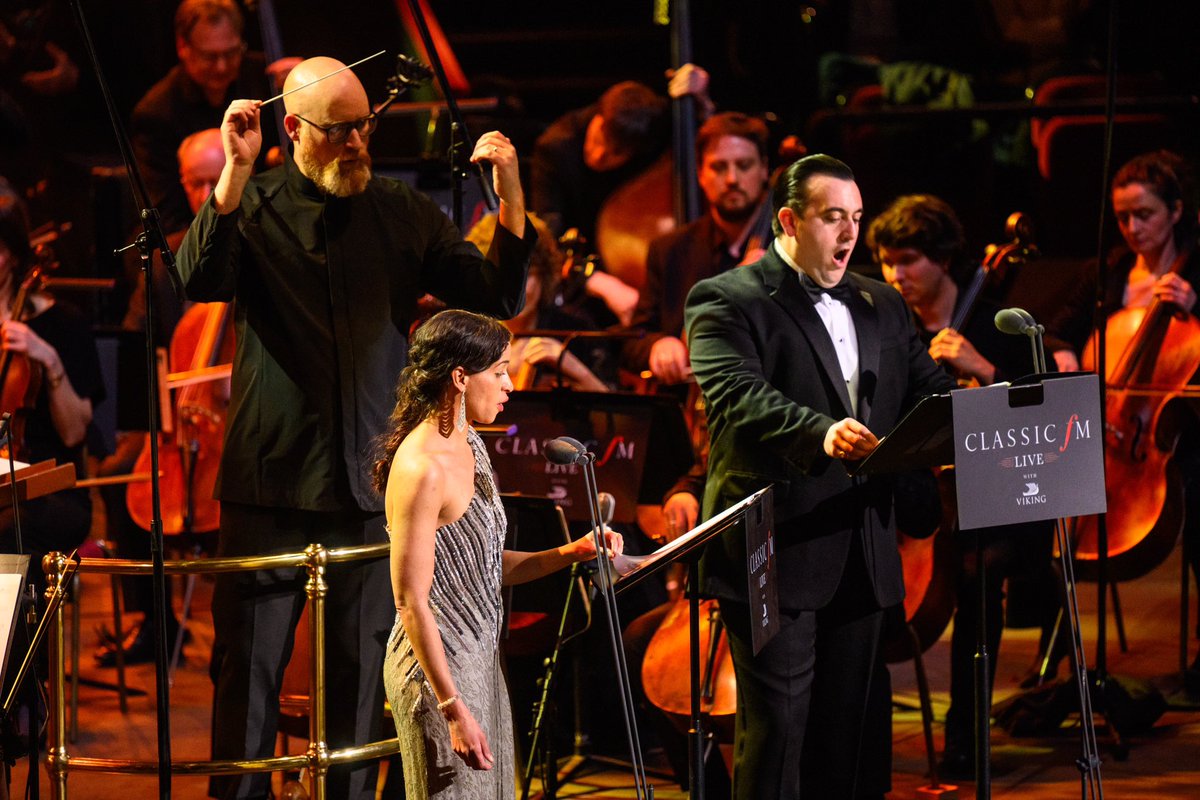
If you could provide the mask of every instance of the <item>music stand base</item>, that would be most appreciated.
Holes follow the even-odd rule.
[[[950,784],[940,784],[921,787],[916,789],[915,796],[921,800],[958,800],[959,796],[958,791],[958,786]]]

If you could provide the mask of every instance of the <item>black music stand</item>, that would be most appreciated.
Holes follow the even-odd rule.
[[[699,607],[700,595],[698,565],[704,549],[711,540],[744,521],[773,531],[773,493],[770,486],[747,497],[661,548],[648,556],[636,557],[620,555],[612,559],[612,569],[617,575],[614,586],[618,595],[673,563],[681,561],[688,563],[688,589],[690,620],[689,651],[691,694],[691,726],[689,730],[689,797],[695,800],[704,799],[704,720],[700,707],[701,684],[699,642]]]

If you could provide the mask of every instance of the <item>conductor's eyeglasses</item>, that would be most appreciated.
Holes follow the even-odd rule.
[[[378,117],[373,113],[357,120],[337,123],[327,126],[323,126],[308,120],[298,115],[296,117],[309,125],[322,131],[330,144],[342,144],[347,140],[352,130],[357,130],[359,134],[364,140],[370,137],[378,125]]]

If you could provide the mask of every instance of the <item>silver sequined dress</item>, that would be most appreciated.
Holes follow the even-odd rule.
[[[467,433],[475,458],[475,491],[464,516],[436,531],[434,575],[429,599],[460,701],[465,703],[483,729],[495,761],[491,771],[473,771],[453,752],[446,721],[437,708],[437,700],[414,654],[410,641],[398,616],[388,643],[383,679],[399,736],[408,800],[482,800],[515,798],[511,713],[506,686],[499,664],[499,637],[502,612],[501,592],[502,558],[506,521],[484,443],[472,428]]]

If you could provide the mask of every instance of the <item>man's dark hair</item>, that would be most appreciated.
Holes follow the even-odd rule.
[[[739,112],[724,112],[710,117],[698,130],[696,140],[696,152],[698,161],[702,161],[707,149],[718,142],[722,137],[731,136],[748,140],[756,146],[760,157],[764,163],[768,161],[768,146],[769,134],[766,124],[762,119]]]
[[[1166,149],[1140,154],[1124,164],[1117,172],[1112,181],[1113,190],[1134,183],[1144,184],[1172,211],[1176,201],[1181,203],[1181,217],[1174,227],[1173,233],[1176,246],[1181,247],[1195,239],[1197,228],[1197,186],[1191,165],[1179,154]]]
[[[610,144],[617,150],[628,152],[635,157],[658,151],[665,143],[665,119],[666,101],[645,85],[634,81],[626,81],[614,85],[604,92],[598,103],[598,112],[604,122],[604,133]]]
[[[834,157],[822,154],[813,154],[800,159],[789,166],[777,180],[772,193],[772,209],[773,213],[772,228],[775,236],[779,236],[783,231],[778,219],[778,211],[785,206],[790,208],[798,215],[802,213],[810,198],[810,178],[821,175],[848,181],[854,181],[855,177],[849,166]]]
[[[873,220],[867,231],[866,241],[875,261],[879,262],[879,249],[915,249],[936,263],[954,265],[959,258],[966,243],[963,228],[953,209],[944,200],[932,195],[906,195],[898,198],[883,212]]]
[[[185,42],[190,42],[190,35],[199,22],[216,23],[222,20],[228,20],[240,38],[243,34],[244,20],[241,10],[233,0],[182,0],[176,11],[174,21],[174,30],[176,38]]]

